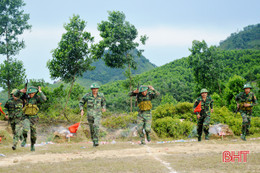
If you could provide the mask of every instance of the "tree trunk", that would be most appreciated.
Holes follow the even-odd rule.
[[[62,113],[66,119],[70,122],[70,121],[67,116],[65,112],[67,106],[70,96],[70,95],[72,91],[73,86],[75,81],[75,76],[74,74],[73,80],[71,84],[71,85],[68,95],[65,105],[64,109],[63,109]]]
[[[10,71],[8,70],[7,73],[7,81],[6,85],[7,83],[8,93],[8,98],[10,98],[10,93],[11,93],[10,89],[11,91],[10,82]],[[6,69],[8,69],[9,67],[10,63],[9,65],[9,60],[10,56],[9,58],[8,45],[9,47],[7,35],[7,29],[6,31],[6,35],[5,33],[6,37],[6,49],[7,63],[8,68]]]
[[[129,81],[130,79],[129,88],[131,92],[132,90],[132,83],[131,70],[130,64],[128,64],[129,68]],[[133,108],[132,103],[132,95],[130,98],[130,111],[131,113]]]

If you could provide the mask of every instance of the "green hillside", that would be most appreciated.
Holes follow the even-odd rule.
[[[241,31],[237,33],[233,33],[225,40],[220,42],[220,46],[219,47],[224,50],[241,49],[260,49],[260,24],[255,24],[257,25],[250,25],[246,27]]]
[[[179,102],[193,102],[196,96],[194,94],[194,88],[195,84],[193,78],[192,71],[187,62],[188,58],[184,57],[184,58],[177,60],[162,66],[136,76],[139,80],[140,84],[153,85],[161,94],[160,98],[154,101],[153,105],[155,107],[160,104],[161,97],[167,95],[172,97]],[[218,54],[222,54],[221,58],[221,62],[224,64],[225,70],[226,81],[222,83],[226,83],[231,76],[238,75],[244,77],[248,81],[254,81],[259,80],[260,76],[260,50],[233,50],[227,51],[219,50]],[[129,99],[127,95],[128,90],[123,87],[126,81],[118,81],[114,82],[111,82],[102,86],[101,88],[102,92],[106,95],[108,104],[108,108],[112,110],[118,110],[129,111]]]
[[[124,73],[125,69],[121,69],[111,68],[105,65],[105,63],[102,59],[98,61],[93,63],[92,65],[96,67],[95,70],[91,71],[85,72],[82,77],[77,80],[78,83],[87,88],[93,82],[98,82],[102,84],[103,84],[114,81],[127,79],[126,78],[124,75]],[[132,74],[134,75],[143,73],[144,72],[148,71],[156,67],[157,66],[153,64],[147,59],[143,56],[139,57],[136,55],[135,57],[135,61],[136,61],[138,65],[136,70],[132,70]]]

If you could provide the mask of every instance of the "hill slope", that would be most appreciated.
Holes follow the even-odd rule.
[[[162,66],[146,72],[136,76],[139,80],[140,84],[151,85],[161,93],[159,99],[153,102],[153,106],[155,107],[160,104],[161,97],[166,95],[171,96],[178,101],[185,102],[183,101],[193,102],[196,96],[194,96],[193,92],[194,84],[192,71],[188,64],[186,57],[185,57]],[[236,74],[243,77],[248,81],[259,80],[260,72],[260,50],[236,50],[226,51],[220,50],[219,53],[223,55],[221,60],[224,65],[226,73],[226,81],[223,81],[223,83],[227,82],[229,78]],[[129,99],[127,95],[128,90],[123,87],[126,81],[117,81],[115,82],[111,82],[102,86],[101,89],[107,97],[107,104],[110,110],[120,110],[129,111]]]
[[[98,61],[93,63],[92,65],[96,67],[96,69],[92,71],[85,72],[82,77],[77,80],[78,83],[88,88],[89,85],[93,82],[98,82],[102,84],[105,84],[112,81],[123,80],[127,78],[124,75],[124,73],[125,69],[121,69],[111,68],[105,65],[105,63],[102,59]],[[156,67],[157,66],[153,64],[147,59],[143,56],[139,57],[135,56],[135,61],[136,61],[138,65],[136,70],[132,70],[132,73],[133,75],[140,74],[144,72],[148,71]]]
[[[237,33],[233,33],[225,40],[220,42],[220,46],[219,47],[224,50],[241,49],[260,49],[260,24],[255,24],[257,25],[250,25],[246,27],[241,31]]]

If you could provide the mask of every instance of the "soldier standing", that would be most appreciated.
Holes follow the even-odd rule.
[[[105,112],[106,110],[106,101],[103,93],[98,92],[98,91],[100,87],[97,83],[93,83],[90,87],[92,91],[93,92],[88,93],[82,97],[82,98],[79,103],[79,105],[81,112],[81,116],[85,115],[84,114],[84,112],[83,108],[86,102],[87,104],[87,115],[88,123],[90,128],[91,138],[93,142],[93,146],[95,147],[99,145],[98,141],[99,133],[99,127],[102,114],[102,112]]]
[[[35,151],[35,147],[34,146],[36,142],[37,137],[36,126],[39,120],[39,118],[37,114],[39,110],[37,104],[45,102],[47,100],[46,97],[42,91],[40,85],[38,88],[33,86],[32,86],[27,89],[24,89],[19,91],[27,95],[25,98],[25,105],[23,109],[24,119],[23,135],[24,139],[21,145],[23,147],[25,146],[27,137],[27,133],[28,133],[30,129],[31,137],[31,151]],[[37,94],[38,92],[39,94],[39,95]]]
[[[6,103],[4,107],[6,108],[8,113],[6,116],[11,126],[12,131],[13,135],[13,144],[12,149],[15,150],[20,137],[22,141],[23,140],[22,136],[23,124],[23,115],[22,111],[23,107],[23,102],[19,97],[19,91],[18,89],[14,89],[11,93],[11,97]]]
[[[202,89],[200,93],[202,95],[198,97],[194,104],[193,109],[195,109],[200,103],[201,105],[201,111],[199,112],[195,112],[197,116],[197,121],[198,119],[197,125],[198,141],[201,141],[202,132],[204,131],[205,135],[205,139],[208,140],[209,140],[209,128],[210,118],[210,114],[213,113],[213,101],[211,97],[206,95],[208,95],[208,90],[206,89]]]
[[[133,91],[128,94],[130,96],[137,96],[137,101],[139,109],[137,119],[137,130],[139,135],[141,139],[141,144],[145,145],[145,139],[143,130],[145,131],[147,140],[149,142],[151,141],[150,132],[151,134],[151,129],[152,117],[151,113],[152,105],[151,100],[157,97],[160,93],[155,90],[152,86],[142,86],[134,91]],[[152,90],[148,92],[148,89]]]
[[[238,108],[243,120],[242,125],[242,134],[241,139],[245,141],[246,141],[246,135],[248,134],[251,122],[251,118],[252,110],[253,106],[257,104],[257,100],[256,97],[253,92],[249,91],[253,88],[252,87],[250,84],[245,84],[243,90],[244,88],[244,92],[239,93],[236,97],[237,104],[237,108]]]

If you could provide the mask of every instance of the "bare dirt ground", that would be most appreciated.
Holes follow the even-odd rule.
[[[214,140],[198,142],[167,143],[163,144],[153,143],[141,146],[136,143],[124,142],[118,142],[115,144],[104,144],[97,147],[93,148],[91,143],[87,142],[76,143],[50,144],[36,147],[36,152],[29,152],[30,147],[19,148],[15,151],[11,151],[11,146],[1,146],[0,151],[6,157],[0,157],[0,172],[72,172],[101,172],[259,172],[260,168],[260,139],[256,139],[243,142],[239,140],[235,141],[225,140]],[[247,162],[243,163],[238,163],[237,159],[234,163],[222,163],[222,155],[223,151],[249,151]]]
[[[0,144],[0,172],[11,173],[21,172],[38,173],[46,172],[55,173],[64,173],[71,172],[75,173],[96,172],[101,173],[105,172],[128,173],[132,172],[157,173],[194,172],[242,172],[260,172],[260,138],[249,138],[247,142],[242,141],[238,138],[212,139],[208,141],[196,142],[198,141],[191,141],[185,142],[181,141],[177,142],[161,143],[154,141],[146,145],[139,145],[137,141],[122,142],[118,141],[114,142],[101,142],[99,147],[92,147],[92,143],[87,141],[74,143],[72,142],[37,145],[35,153],[30,151],[30,146],[22,148],[18,146],[17,150],[13,151],[10,144]],[[238,159],[233,162],[223,163],[222,158],[223,151],[249,151],[247,158],[247,162],[238,163]],[[0,127],[6,127],[7,123],[0,125]],[[6,128],[0,128],[1,131]]]

